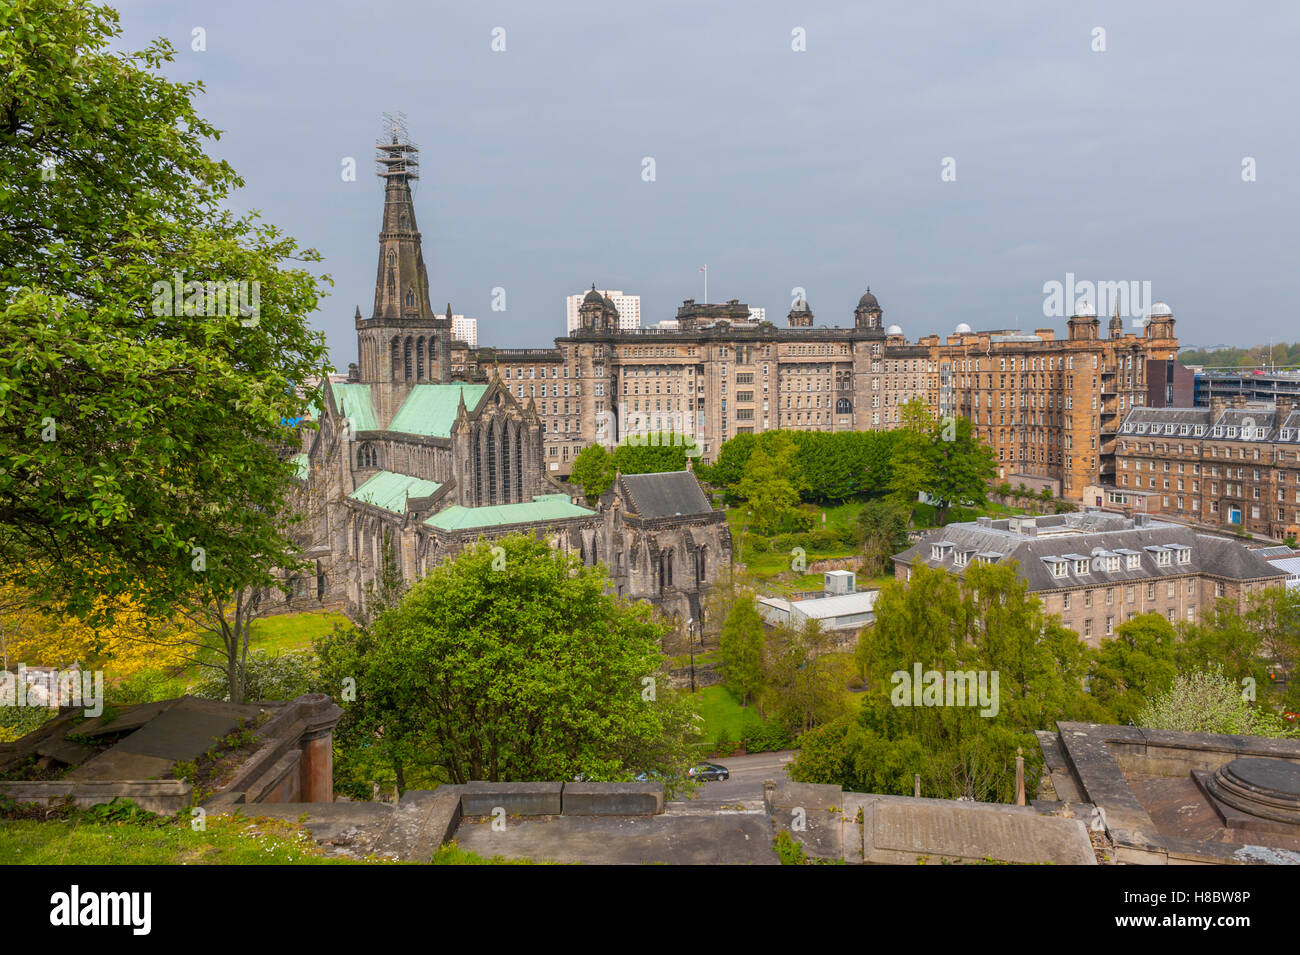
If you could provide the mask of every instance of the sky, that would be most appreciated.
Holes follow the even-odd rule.
[[[852,325],[852,309],[868,286],[909,339],[968,323],[976,329],[1064,327],[1064,317],[1045,316],[1046,282],[1150,282],[1150,297],[1172,306],[1180,340],[1190,347],[1300,339],[1291,295],[1300,226],[1299,5],[1285,2],[961,3],[588,2],[520,3],[125,0],[119,4],[125,49],[165,36],[178,50],[167,76],[205,84],[198,111],[225,132],[208,152],[230,162],[247,182],[232,204],[254,210],[324,256],[334,286],[312,321],[326,333],[337,368],[355,360],[354,308],[370,316],[383,185],[372,173],[382,113],[402,110],[422,160],[415,200],[434,305],[478,318],[480,345],[546,347],[565,332],[565,296],[593,285],[641,295],[643,324],[672,318],[684,298],[704,299],[704,264],[710,301],[741,300],[783,325],[797,289],[803,289],[820,325]],[[347,159],[356,160],[355,182],[343,178]],[[504,289],[504,310],[493,310],[494,289]]]

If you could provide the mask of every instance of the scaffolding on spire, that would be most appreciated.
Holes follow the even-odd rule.
[[[383,127],[380,139],[376,144],[376,175],[386,180],[401,177],[407,181],[418,180],[419,145],[410,140],[404,111],[383,112]]]

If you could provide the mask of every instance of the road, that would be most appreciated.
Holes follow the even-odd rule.
[[[763,799],[763,780],[772,779],[779,783],[787,779],[785,766],[794,756],[793,749],[773,752],[708,760],[726,767],[729,771],[730,779],[702,783],[693,802],[727,802],[741,800]]]

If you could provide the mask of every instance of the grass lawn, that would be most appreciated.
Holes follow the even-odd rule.
[[[317,611],[291,614],[280,614],[255,620],[252,624],[250,646],[276,654],[283,652],[310,648],[312,641],[331,632],[335,624],[346,626],[350,623],[346,616],[338,612]]]
[[[126,822],[47,821],[21,820],[0,822],[0,864],[233,864],[337,864],[352,861],[324,856],[303,830],[278,821],[209,816],[206,831],[194,832],[189,824],[167,821],[154,825]]]
[[[745,724],[759,718],[757,708],[752,704],[743,708],[734,695],[725,686],[716,685],[699,690],[696,695],[697,706],[704,721],[703,741],[712,744],[723,734],[728,740],[736,741],[742,738]]]
[[[254,620],[251,625],[250,650],[262,650],[274,656],[287,652],[310,649],[313,640],[331,632],[335,624],[349,625],[348,619],[341,613],[326,611],[315,611],[290,614],[280,614]],[[204,661],[217,662],[225,658],[219,650],[220,641],[216,640],[211,649],[205,649],[200,656]],[[189,684],[201,675],[201,667],[196,664],[185,668],[178,676]]]

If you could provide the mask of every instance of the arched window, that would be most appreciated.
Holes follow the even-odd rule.
[[[422,337],[417,340],[416,347],[416,376],[417,380],[423,380],[425,377],[425,339]]]
[[[413,306],[415,303],[415,299],[413,289],[408,288],[406,292],[406,306]]]
[[[395,262],[395,256],[393,252],[389,251],[387,255],[387,263],[389,267],[394,266]]]
[[[412,378],[413,364],[413,340],[409,337],[405,339],[404,348],[404,378],[409,381]]]
[[[839,398],[836,403],[836,414],[847,414],[851,413],[851,401],[846,398]]]
[[[402,230],[408,229],[408,217],[406,213],[403,213],[401,217],[401,226]]]

